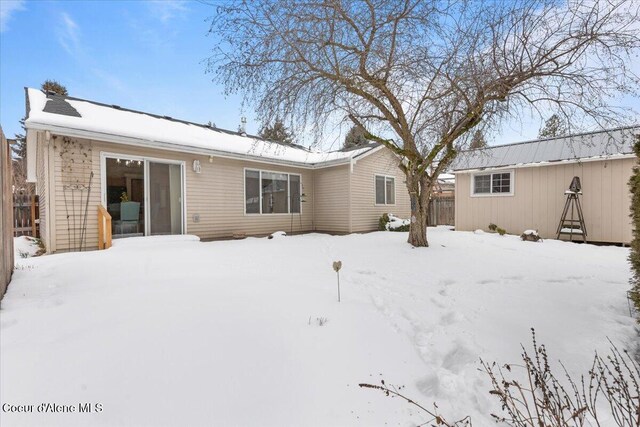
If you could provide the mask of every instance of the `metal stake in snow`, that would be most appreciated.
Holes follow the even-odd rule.
[[[333,266],[334,272],[335,270],[337,274],[338,296],[338,302],[340,302],[340,277],[339,272],[342,266],[342,262],[340,261],[335,261],[333,262]]]

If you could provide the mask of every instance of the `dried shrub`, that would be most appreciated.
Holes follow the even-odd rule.
[[[423,413],[430,417],[430,419],[419,426],[429,425],[435,427],[472,427],[471,418],[467,416],[457,421],[449,422],[443,416],[439,414],[438,407],[434,402],[433,409],[430,410],[406,396],[400,393],[404,386],[397,386],[391,385],[387,386],[384,380],[381,380],[381,384],[379,385],[364,383],[359,384],[360,387],[382,391],[386,396],[403,400],[413,406],[418,408]]]
[[[596,353],[591,370],[577,381],[572,378],[560,362],[563,371],[559,377],[550,366],[547,351],[544,345],[538,346],[534,330],[532,328],[533,356],[523,347],[522,355],[523,365],[506,364],[501,367],[494,362],[490,364],[481,361],[482,369],[491,379],[492,387],[490,394],[500,398],[503,414],[490,414],[495,420],[516,427],[565,427],[604,426],[604,419],[620,427],[640,426],[640,373],[638,365],[626,351],[621,352],[615,345],[611,344],[611,353],[604,358]],[[605,418],[599,414],[598,408],[601,398],[605,400],[609,409]],[[523,382],[519,381],[521,371],[526,374]]]
[[[502,413],[489,415],[499,424],[515,427],[636,427],[640,426],[640,366],[626,350],[621,351],[611,342],[610,354],[603,357],[596,353],[590,371],[575,381],[560,362],[562,369],[559,374],[552,369],[545,345],[538,345],[534,329],[532,329],[533,356],[522,346],[522,364],[507,364],[500,366],[495,362],[487,363],[481,360],[481,370],[490,378],[492,387],[489,393],[500,400]],[[440,414],[436,403],[431,410],[400,393],[404,387],[387,386],[383,379],[380,385],[362,383],[360,387],[382,391],[386,396],[399,398],[416,407],[430,417],[423,425],[450,427],[470,427],[472,423],[469,416],[450,423]]]

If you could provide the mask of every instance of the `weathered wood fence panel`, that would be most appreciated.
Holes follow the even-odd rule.
[[[455,197],[434,197],[430,202],[428,225],[432,226],[441,225],[454,225],[455,219]]]
[[[39,237],[39,228],[38,224],[39,216],[39,201],[38,196],[26,194],[13,194],[13,233],[14,237],[25,236]]]
[[[12,164],[10,148],[8,143],[0,127],[0,191],[1,195],[0,200],[0,299],[3,297],[12,275],[14,263],[13,239],[12,234],[13,223],[12,218],[13,214],[12,183]]]

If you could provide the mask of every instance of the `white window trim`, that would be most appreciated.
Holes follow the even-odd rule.
[[[395,206],[397,201],[397,179],[395,176],[379,174],[374,174],[373,180],[374,186],[374,206]],[[376,196],[376,177],[385,177],[385,186],[384,190],[385,199],[385,203],[381,204],[377,203]],[[394,183],[394,203],[390,204],[386,203],[386,183],[387,178],[392,178]]]
[[[505,197],[514,196],[515,182],[515,173],[513,169],[506,169],[504,170],[495,170],[480,172],[475,173],[471,174],[470,187],[470,197]],[[502,174],[505,173],[510,173],[510,192],[506,193],[493,193],[493,174]],[[478,176],[485,176],[490,174],[490,193],[475,193],[475,178]]]
[[[300,193],[302,199],[303,189],[302,174],[280,171],[259,169],[257,168],[245,167],[243,170],[243,174],[242,178],[243,182],[243,202],[244,206],[243,210],[245,216],[263,216],[267,217],[274,216],[287,216],[292,215],[290,203],[291,201],[291,183],[290,176],[294,175],[299,177]],[[287,200],[287,213],[262,213],[262,189],[261,184],[263,171],[264,173],[287,174],[288,189]],[[248,171],[259,172],[259,203],[260,213],[247,213],[246,198],[246,172]],[[300,204],[300,212],[292,213],[295,215],[302,215],[303,211],[302,206],[303,204],[301,199]]]

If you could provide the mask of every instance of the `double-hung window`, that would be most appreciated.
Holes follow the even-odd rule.
[[[473,175],[472,186],[472,195],[513,195],[513,171],[499,171],[501,172],[489,173],[484,173]]]
[[[393,177],[381,175],[375,175],[375,204],[380,205],[391,205],[395,204],[395,178]]]
[[[301,175],[267,171],[245,169],[245,214],[274,214],[301,213]]]

